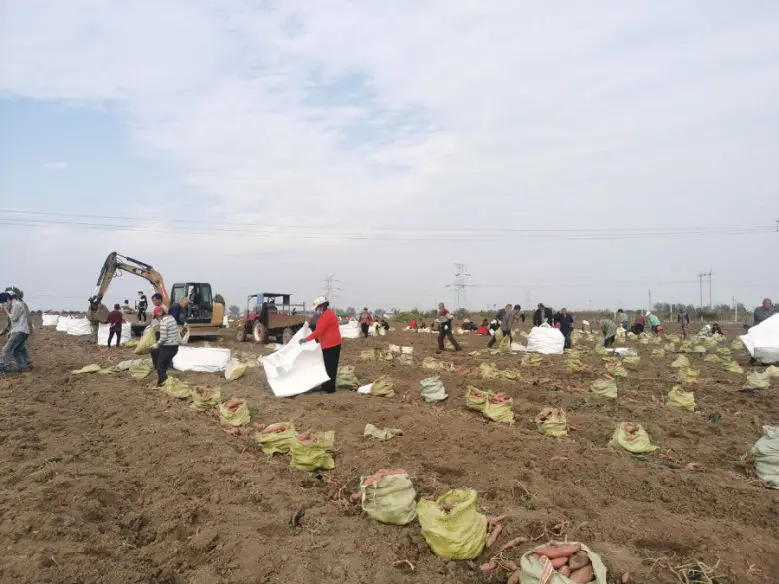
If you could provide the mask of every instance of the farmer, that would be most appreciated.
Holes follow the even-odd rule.
[[[324,364],[329,380],[321,385],[321,390],[333,394],[336,390],[336,380],[339,362],[342,340],[339,325],[339,320],[334,311],[329,308],[329,301],[324,297],[318,297],[313,304],[313,308],[319,316],[316,326],[316,330],[304,339],[300,339],[300,344],[315,340],[319,342],[322,349]]]
[[[616,337],[617,329],[617,324],[613,320],[609,319],[602,319],[600,322],[600,329],[602,334],[603,340],[603,345],[606,347],[610,347],[614,342]]]
[[[172,362],[179,349],[180,338],[178,326],[174,317],[167,313],[163,306],[155,307],[153,314],[154,319],[158,321],[159,333],[159,337],[157,341],[153,346],[151,350],[151,355],[153,364],[157,372],[157,386],[159,387],[163,385],[167,378],[167,370],[172,366]]]
[[[506,304],[504,308],[499,309],[495,314],[490,324],[490,329],[492,332],[494,339],[494,333],[500,329],[501,323],[503,319],[507,312],[511,311],[511,304]],[[490,342],[493,343],[492,339]]]
[[[503,313],[498,326],[499,326],[503,338],[508,338],[511,343],[513,340],[512,333],[512,329],[516,315],[521,311],[521,306],[517,304],[512,308],[509,303],[504,310],[498,311]],[[492,335],[488,343],[488,347],[492,347],[497,341],[497,334]]]
[[[138,313],[138,322],[146,322],[147,320],[148,299],[147,298],[143,291],[138,291],[137,309]]]
[[[2,357],[2,363],[0,363],[0,376],[10,373],[11,363],[15,360],[19,373],[33,369],[27,347],[27,341],[30,335],[32,328],[29,310],[23,300],[21,291],[13,287],[9,287],[0,296],[0,302],[4,303],[3,308],[8,315],[10,323],[9,337],[3,348]]]
[[[564,348],[570,349],[572,346],[572,342],[571,337],[574,326],[574,316],[567,313],[567,308],[563,307],[554,319],[555,326],[559,328],[564,337]]]
[[[755,325],[759,324],[767,319],[776,313],[776,308],[773,304],[770,298],[765,298],[762,303],[760,307],[756,308],[754,312],[754,323]]]
[[[629,319],[628,314],[624,312],[622,308],[617,310],[617,315],[621,326],[626,332],[629,328]]]
[[[187,319],[188,309],[190,302],[188,298],[183,298],[176,304],[171,305],[169,313],[175,319],[176,323],[180,326],[185,324]]]
[[[551,308],[545,307],[543,303],[539,303],[537,309],[534,314],[533,321],[533,326],[540,326],[545,323],[551,325],[553,324],[553,312]]]
[[[444,342],[447,337],[456,351],[460,351],[461,347],[453,336],[452,327],[453,316],[443,303],[439,303],[439,315],[437,320],[439,332],[438,337],[438,353],[445,350]]]
[[[109,312],[106,321],[109,325],[108,347],[111,347],[111,343],[113,339],[114,335],[116,335],[116,348],[120,347],[122,332],[122,326],[124,319],[120,304],[115,304],[113,311]]]
[[[690,323],[689,313],[683,308],[678,311],[677,317],[677,321],[681,328],[683,338],[686,339],[687,337],[687,328]]]
[[[359,319],[360,328],[362,333],[366,340],[368,339],[370,329],[373,319],[367,307],[365,307],[362,312]]]
[[[646,315],[647,321],[653,333],[656,335],[660,334],[662,331],[661,321],[655,314],[650,311],[648,311]]]
[[[646,325],[646,319],[640,314],[635,317],[634,323],[630,330],[636,335],[642,334]]]

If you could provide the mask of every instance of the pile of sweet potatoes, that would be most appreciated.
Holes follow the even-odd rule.
[[[577,584],[587,584],[595,579],[595,573],[588,553],[580,548],[580,544],[550,544],[535,548],[532,553],[544,568],[549,567]],[[507,584],[518,584],[520,578],[521,570],[517,570],[507,579]]]

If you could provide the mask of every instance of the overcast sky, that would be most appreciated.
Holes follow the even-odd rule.
[[[324,290],[324,277],[336,274],[340,307],[429,307],[441,299],[453,305],[454,263],[465,263],[468,274],[467,304],[472,308],[514,302],[585,308],[643,307],[651,300],[699,303],[698,273],[713,269],[713,301],[730,303],[733,297],[751,307],[779,292],[779,5],[776,1],[525,2],[516,0],[306,1],[0,0],[0,279],[21,286],[35,308],[84,308],[106,254],[114,250],[154,264],[169,281],[208,281],[233,304],[255,291],[289,292],[309,301]],[[119,301],[149,286],[129,275],[117,280],[106,300]]]

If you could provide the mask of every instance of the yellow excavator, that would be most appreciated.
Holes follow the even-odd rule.
[[[126,272],[143,278],[151,284],[155,292],[162,295],[164,306],[169,307],[171,303],[177,303],[187,297],[190,302],[181,339],[185,341],[194,336],[208,336],[217,335],[222,332],[225,309],[224,304],[214,301],[210,283],[193,282],[175,283],[168,294],[162,275],[150,265],[133,258],[121,255],[113,251],[108,256],[101,269],[93,295],[88,300],[90,305],[86,317],[95,325],[106,321],[108,309],[103,303],[103,299],[114,277],[120,272]],[[146,323],[132,323],[133,335],[141,334],[147,325]],[[148,310],[151,314],[151,305]]]

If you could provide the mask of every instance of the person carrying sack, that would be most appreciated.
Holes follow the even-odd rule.
[[[438,353],[445,350],[444,342],[447,337],[456,351],[460,351],[461,347],[453,335],[452,328],[453,315],[447,310],[444,303],[439,303],[439,316],[437,320],[439,325],[438,346]]]

